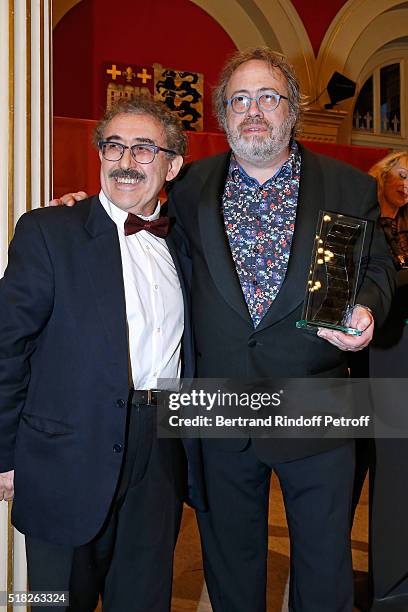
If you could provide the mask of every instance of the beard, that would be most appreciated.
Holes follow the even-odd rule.
[[[250,119],[246,119],[233,129],[226,126],[225,129],[229,144],[236,157],[254,165],[264,162],[272,161],[277,156],[288,147],[291,137],[294,122],[292,117],[288,116],[278,127],[274,126],[266,120],[256,117]],[[251,136],[242,136],[240,131],[248,125],[260,125],[264,127],[268,130],[268,134],[260,136],[255,135]]]

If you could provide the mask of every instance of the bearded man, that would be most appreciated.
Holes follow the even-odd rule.
[[[142,95],[113,105],[98,124],[94,135],[99,151],[101,192],[70,209],[65,207],[33,210],[20,218],[9,252],[9,263],[0,287],[0,499],[11,500],[15,491],[11,521],[25,535],[30,591],[70,592],[55,601],[71,612],[93,612],[101,592],[104,612],[169,612],[171,605],[173,552],[180,524],[183,499],[197,497],[194,474],[199,475],[200,450],[192,440],[185,448],[189,455],[188,482],[185,451],[179,440],[158,439],[154,432],[158,399],[157,378],[192,376],[194,367],[188,288],[191,267],[182,242],[169,231],[168,218],[161,216],[159,194],[165,182],[174,179],[182,165],[187,140],[180,124],[167,108]],[[49,609],[50,599],[41,597],[37,610]]]
[[[347,351],[359,351],[370,343],[375,322],[382,322],[389,306],[394,275],[382,234],[371,224],[364,255],[365,266],[351,323],[362,335],[353,337],[338,331],[320,329],[316,335],[295,328],[301,315],[319,208],[375,221],[379,214],[374,181],[350,166],[308,151],[294,139],[301,112],[301,96],[294,70],[281,55],[262,47],[238,53],[226,64],[214,94],[215,110],[232,151],[192,163],[170,191],[170,208],[189,239],[193,263],[192,311],[197,353],[197,373],[198,377],[248,379],[294,377],[342,377],[347,375]],[[209,512],[198,512],[207,584],[214,612],[264,612],[266,608],[266,580],[268,541],[268,504],[271,473],[274,469],[279,478],[285,503],[291,544],[291,562],[289,608],[293,612],[351,612],[353,606],[351,550],[349,532],[354,463],[354,444],[346,439],[248,439],[202,440]]]
[[[216,115],[227,136],[232,151],[192,163],[179,176],[169,195],[169,211],[189,239],[193,268],[192,289],[192,315],[199,377],[251,380],[260,378],[343,377],[348,373],[346,351],[359,351],[370,343],[375,323],[384,321],[391,301],[394,273],[383,236],[374,223],[379,214],[375,182],[370,177],[344,163],[312,153],[294,139],[301,116],[301,96],[297,78],[285,58],[267,48],[254,48],[238,53],[226,63],[214,95]],[[286,509],[291,547],[289,611],[294,612],[351,612],[353,607],[352,567],[349,527],[354,468],[354,444],[346,439],[203,439],[203,454],[209,510],[197,512],[203,550],[205,576],[214,612],[265,612],[268,541],[268,505],[271,474],[274,470],[280,481]],[[319,210],[328,210],[369,220],[369,229],[363,255],[364,267],[350,325],[362,332],[358,337],[337,331],[320,329],[316,335],[295,328],[301,316]],[[84,195],[76,192],[54,202],[71,205]]]

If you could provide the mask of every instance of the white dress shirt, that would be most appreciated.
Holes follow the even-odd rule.
[[[124,236],[124,224],[127,218],[127,213],[113,204],[101,190],[99,197],[101,203],[107,213],[117,226],[121,255],[125,294],[129,343],[129,353],[134,389],[156,389],[158,378],[180,378],[180,357],[181,343],[184,326],[183,299],[180,284],[173,260],[164,239],[153,235],[146,230],[142,230],[132,235]],[[139,215],[143,220],[156,220],[160,214],[160,201],[153,214],[147,217]]]

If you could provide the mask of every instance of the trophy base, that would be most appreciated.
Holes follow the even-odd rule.
[[[317,330],[317,328],[323,328],[337,330],[349,335],[356,336],[360,336],[363,332],[357,329],[335,324],[331,324],[326,322],[312,322],[304,319],[296,322],[296,327],[302,329],[313,330]]]

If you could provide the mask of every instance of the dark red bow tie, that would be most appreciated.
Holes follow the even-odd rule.
[[[126,236],[134,234],[142,230],[145,230],[156,236],[164,238],[168,235],[169,229],[169,221],[168,217],[159,217],[158,219],[150,221],[142,219],[136,215],[129,213],[124,225],[124,232]]]

